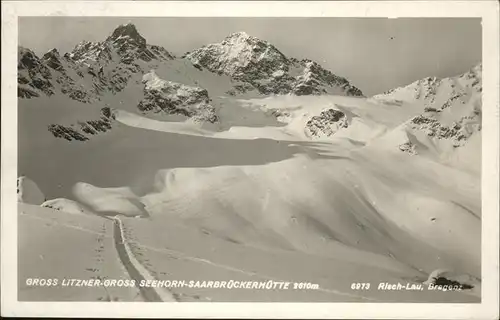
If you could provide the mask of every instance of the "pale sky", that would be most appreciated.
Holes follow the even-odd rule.
[[[155,18],[87,17],[22,17],[19,21],[19,44],[31,49],[40,55],[53,48],[57,48],[61,53],[69,52],[81,40],[102,41],[120,24],[132,22],[149,44],[160,45],[177,56],[210,43],[219,42],[230,33],[241,31],[270,42],[288,57],[308,58],[316,61],[336,74],[347,78],[366,95],[377,94],[392,88],[404,85],[427,76],[447,77],[461,74],[481,61],[482,31],[480,18],[402,18],[396,19],[374,18],[190,18],[168,17]]]

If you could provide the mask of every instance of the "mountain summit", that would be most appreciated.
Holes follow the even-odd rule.
[[[41,94],[50,95],[60,92],[67,95],[74,100],[86,103],[95,102],[108,93],[115,94],[123,90],[134,75],[140,77],[154,66],[175,58],[163,47],[147,44],[146,40],[138,31],[134,24],[129,23],[118,27],[103,41],[97,42],[83,41],[76,45],[72,51],[61,55],[57,49],[52,49],[39,58],[31,50],[20,47],[18,57],[19,83],[18,96],[25,98],[37,97]]]
[[[91,64],[97,61],[99,64],[108,63],[112,60],[118,60],[123,63],[130,64],[137,60],[147,62],[154,60],[170,60],[174,58],[165,48],[159,46],[147,44],[146,40],[138,31],[134,24],[130,23],[118,26],[106,40],[101,42],[92,42],[84,41],[77,45],[73,51],[68,56],[75,62]]]
[[[286,57],[280,50],[268,42],[249,35],[244,32],[237,32],[229,35],[222,42],[207,45],[186,54],[185,58],[192,62],[194,66],[200,69],[204,68],[214,73],[227,75],[236,80],[244,83],[236,87],[236,93],[255,90],[262,94],[294,94],[298,95],[319,94],[336,94],[354,96],[362,96],[362,92],[357,88],[353,86],[344,78],[340,77],[325,69],[317,63],[309,59],[300,60]]]
[[[269,43],[254,37],[250,36],[244,32],[238,32],[230,35],[224,39],[221,43],[211,44],[194,51],[186,56],[187,59],[211,71],[226,74],[236,79],[249,80],[256,80],[260,78],[272,76],[273,73],[280,72],[287,72],[289,68],[289,60],[279,50]]]
[[[146,44],[146,39],[140,35],[136,28],[134,24],[129,23],[127,24],[118,26],[113,32],[107,39],[107,41],[112,41],[112,42],[116,41],[120,39],[130,39],[130,40],[135,42],[139,45],[141,46],[145,46]]]

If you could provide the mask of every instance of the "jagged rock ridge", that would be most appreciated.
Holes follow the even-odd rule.
[[[101,95],[108,92],[115,93],[119,92],[125,88],[130,78],[135,74],[145,72],[148,62],[157,61],[167,61],[175,58],[164,48],[159,46],[147,44],[145,39],[139,33],[133,24],[118,26],[107,39],[101,42],[92,42],[84,41],[78,44],[72,51],[61,56],[57,49],[52,49],[40,58],[31,50],[20,47],[18,57],[18,81],[19,85],[18,97],[23,98],[39,97],[41,93],[50,96],[59,91],[75,100],[87,103],[99,100]]]
[[[101,108],[101,117],[95,120],[79,121],[77,122],[78,126],[76,130],[73,126],[66,126],[58,124],[52,124],[48,126],[48,130],[57,138],[61,138],[70,141],[82,141],[82,142],[90,140],[91,137],[100,133],[104,133],[112,129],[115,118],[114,113],[112,109],[108,107]]]

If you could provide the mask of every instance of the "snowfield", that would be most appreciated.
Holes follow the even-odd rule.
[[[283,127],[233,127],[226,131],[211,131],[187,122],[162,122],[125,111],[117,111],[116,121],[132,132],[138,131],[146,137],[132,147],[133,140],[129,139],[118,150],[127,153],[113,161],[111,157],[115,149],[95,147],[94,152],[79,155],[84,159],[70,184],[74,184],[73,193],[68,195],[100,215],[149,216],[149,219],[122,219],[130,235],[131,246],[156,279],[202,280],[231,279],[305,281],[320,284],[321,291],[258,293],[240,289],[235,297],[234,291],[180,289],[174,292],[180,301],[354,301],[477,301],[480,290],[480,178],[477,174],[439,162],[432,157],[412,156],[397,149],[397,141],[390,137],[401,119],[418,113],[418,109],[410,105],[407,110],[391,105],[377,105],[358,98],[325,97],[279,98],[241,101],[242,107],[287,111]],[[403,295],[375,290],[358,295],[349,288],[351,281],[384,282],[411,281],[418,283],[425,281],[433,271],[439,269],[451,270],[475,285],[474,289],[463,293],[407,292]],[[343,130],[352,130],[356,135],[346,133],[322,139],[308,140],[304,132],[307,116],[338,105],[351,121],[351,126]],[[117,174],[125,178],[144,169],[140,160],[155,156],[155,161],[146,160],[150,171],[156,172],[149,180],[148,192],[136,194],[128,187],[99,187],[114,185],[103,182]],[[172,142],[153,145],[155,135],[179,141],[177,137],[194,137],[213,147],[223,144],[218,155],[205,149],[172,149]],[[204,168],[168,165],[170,158],[182,156],[213,164]],[[83,172],[95,172],[95,185],[77,181]],[[241,149],[238,145],[245,141],[255,141],[236,159],[228,157]],[[192,257],[179,265],[178,258],[170,258],[171,251]],[[255,154],[271,147],[279,158],[272,161],[270,154]],[[144,140],[154,153],[138,152]],[[178,231],[181,225],[194,235]],[[208,246],[206,237],[215,243]],[[66,174],[60,178],[67,179],[72,175]],[[123,160],[128,164],[119,169]],[[322,271],[312,271],[320,266]],[[131,180],[125,186],[135,183]]]
[[[289,60],[275,48],[245,34],[234,34],[220,45],[204,47],[180,60],[154,46],[147,45],[129,24],[113,34],[108,42],[78,45],[72,59],[76,64],[106,58],[106,68],[117,70],[124,57],[139,60],[137,72],[124,72],[123,88],[113,93],[106,91],[93,104],[69,98],[66,93],[19,99],[19,174],[18,187],[19,213],[19,300],[86,301],[277,301],[340,302],[479,302],[481,298],[481,65],[458,77],[442,79],[427,78],[370,99],[357,94],[329,95],[259,94],[252,92],[228,93],[240,79],[230,77],[247,69],[281,78]],[[220,289],[209,287],[142,288],[136,287],[29,287],[25,278],[59,278],[187,281],[272,281],[311,284],[309,289],[268,290]],[[428,290],[430,283],[455,283],[466,287],[459,291]],[[47,129],[53,124],[76,139],[63,139]],[[384,284],[401,284],[414,290],[383,290]],[[277,54],[279,65],[263,69],[259,61],[274,62]],[[259,59],[249,64],[245,57],[258,49]],[[352,289],[355,283],[370,283],[368,290]],[[94,83],[85,76],[80,80],[90,88]],[[314,70],[313,62],[302,62]],[[96,130],[82,130],[90,125]]]

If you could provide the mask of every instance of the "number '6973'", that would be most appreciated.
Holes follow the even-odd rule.
[[[370,287],[370,283],[352,283],[351,285],[351,289],[354,290],[368,290]]]

